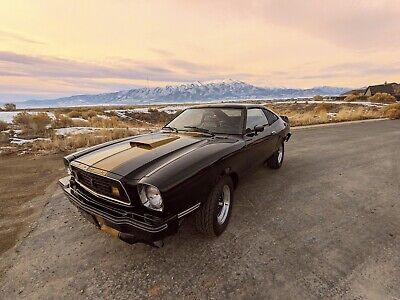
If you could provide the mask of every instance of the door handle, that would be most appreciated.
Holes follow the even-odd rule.
[[[276,131],[272,131],[271,134],[272,135],[276,135],[278,133]]]

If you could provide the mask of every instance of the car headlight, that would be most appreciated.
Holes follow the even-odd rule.
[[[72,175],[72,171],[70,166],[69,165],[67,166],[66,167],[67,174],[71,176]]]
[[[154,210],[161,211],[163,210],[163,201],[161,195],[161,194],[158,188],[154,186],[145,184],[139,184],[138,186],[138,190],[141,201],[145,207],[147,207]]]

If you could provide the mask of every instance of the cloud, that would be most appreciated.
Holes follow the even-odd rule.
[[[153,84],[187,82],[223,79],[227,77],[237,78],[238,74],[228,74],[203,65],[184,60],[172,59],[167,58],[163,60],[152,62],[139,61],[130,59],[116,58],[109,60],[107,64],[91,63],[50,56],[35,56],[4,51],[0,51],[0,77],[7,78],[8,82],[0,83],[1,89],[9,94],[14,90],[16,96],[26,93],[30,88],[37,95],[42,88],[44,96],[50,93],[54,94],[97,93],[115,91],[133,88],[139,86],[143,86],[143,82],[149,82]]]
[[[182,70],[191,74],[196,74],[204,72],[208,72],[212,71],[212,67],[199,64],[184,60],[180,59],[168,59],[168,64],[178,69]]]
[[[173,56],[173,53],[167,50],[155,48],[150,48],[149,50],[157,54],[162,56],[169,57]]]
[[[196,1],[196,3],[205,13],[216,18],[234,18],[244,20],[252,20],[256,18],[267,24],[281,26],[305,33],[316,38],[344,47],[365,50],[388,48],[394,49],[400,45],[400,1],[386,0],[298,0],[249,0],[245,1],[237,0],[213,1],[213,10],[209,9],[210,1]]]
[[[39,44],[43,45],[45,43],[29,38],[19,34],[5,31],[0,30],[0,40],[15,40],[21,42],[33,44]]]
[[[27,76],[53,78],[112,78],[144,80],[150,78],[159,81],[180,81],[186,78],[167,68],[155,66],[145,63],[138,63],[123,61],[115,61],[106,65],[78,61],[47,56],[34,56],[18,54],[13,52],[6,52],[0,52],[0,61],[7,69],[11,69],[17,72],[23,72]]]
[[[119,58],[112,60],[107,64],[90,63],[48,56],[35,56],[20,54],[12,52],[0,51],[0,63],[4,69],[14,70],[5,72],[3,76],[15,74],[15,76],[22,75],[35,77],[64,79],[69,78],[108,78],[132,80],[144,80],[174,82],[187,82],[187,81],[219,79],[238,74],[225,74],[220,76],[221,71],[207,65],[203,65],[180,59],[169,59],[153,62],[143,62],[135,60]]]
[[[400,61],[395,63],[389,64],[385,64],[373,63],[366,61],[362,62],[356,62],[337,64],[326,67],[318,71],[313,74],[307,75],[300,77],[303,79],[312,79],[335,78],[360,78],[372,75],[390,79],[400,74]]]

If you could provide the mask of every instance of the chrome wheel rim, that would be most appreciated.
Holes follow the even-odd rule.
[[[280,145],[278,151],[278,163],[281,163],[283,158],[283,147],[284,146]]]
[[[231,199],[230,193],[231,193],[230,189],[228,185],[224,185],[222,189],[222,192],[219,199],[218,204],[218,209],[219,209],[217,217],[218,224],[223,225],[226,220],[229,212]]]

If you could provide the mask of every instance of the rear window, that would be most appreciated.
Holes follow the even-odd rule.
[[[266,116],[268,120],[269,125],[271,125],[276,121],[278,120],[278,116],[272,112],[266,109],[264,111]]]

